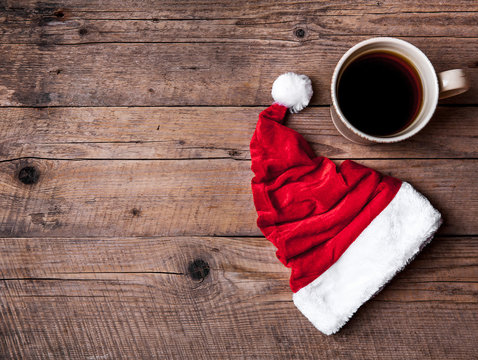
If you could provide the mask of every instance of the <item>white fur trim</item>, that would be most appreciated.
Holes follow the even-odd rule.
[[[280,75],[274,82],[271,93],[274,101],[289,108],[292,113],[295,113],[300,111],[308,105],[313,93],[311,81],[306,75],[299,75],[291,72]]]
[[[309,319],[318,330],[328,335],[335,333],[345,324],[361,305],[382,289],[386,283],[410,261],[431,240],[441,223],[441,215],[429,202],[424,196],[419,193],[408,183],[402,183],[401,187],[390,203],[368,226],[329,269],[311,283],[301,289],[293,295],[293,300],[298,309]]]

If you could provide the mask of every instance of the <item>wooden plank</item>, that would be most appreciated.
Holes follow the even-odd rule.
[[[141,236],[166,235],[259,235],[250,186],[251,177],[250,162],[227,159],[211,160],[132,160],[128,161],[94,160],[70,161],[35,159],[25,159],[0,163],[0,208],[4,209],[0,216],[0,234],[5,237],[60,236]],[[478,160],[365,160],[360,163],[409,182],[431,199],[432,203],[443,212],[445,223],[442,227],[442,234],[478,234],[476,216],[478,204],[476,189]],[[26,166],[36,167],[40,175],[37,184],[27,185],[18,180],[19,171]]]
[[[0,69],[0,106],[122,106],[225,105],[229,106],[262,105],[271,103],[270,91],[274,78],[286,71],[293,71],[310,75],[316,91],[311,104],[330,104],[329,86],[334,67],[344,52],[354,44],[368,36],[331,37],[299,43],[263,41],[220,43],[198,43],[108,44],[58,45],[48,42],[48,38],[37,46],[27,45],[0,45],[0,51],[3,55],[3,65]],[[472,38],[457,38],[451,41],[447,38],[403,37],[422,49],[429,57],[438,71],[454,68],[465,68],[471,83],[478,83],[478,69],[475,55],[478,51],[478,42]],[[478,96],[478,87],[473,87],[466,93],[445,102],[460,104],[475,104]]]
[[[0,26],[0,44],[37,44],[44,42],[59,44],[76,44],[96,42],[116,42],[120,43],[135,42],[232,42],[265,40],[295,42],[317,40],[331,36],[362,35],[366,36],[453,37],[476,38],[478,34],[477,22],[478,12],[444,12],[432,13],[409,12],[377,13],[360,13],[356,11],[344,10],[334,16],[319,10],[311,12],[308,8],[281,14],[279,20],[276,13],[259,12],[244,18],[239,13],[230,18],[209,19],[154,19],[150,13],[143,19],[111,19],[108,12],[103,14],[104,19],[89,19],[90,12],[73,12],[69,10],[52,9],[46,13],[33,11],[26,13],[24,9],[3,12],[5,20]],[[298,29],[304,30],[303,34],[296,33]]]
[[[1,306],[11,305],[0,326],[5,335],[1,339],[5,358],[88,359],[121,359],[136,358],[147,359],[166,358],[181,359],[193,357],[197,359],[260,359],[289,358],[312,359],[329,357],[335,359],[447,359],[466,360],[476,358],[476,323],[478,306],[474,304],[430,303],[396,303],[374,300],[366,304],[338,335],[331,337],[322,336],[298,311],[291,302],[274,301],[257,292],[253,294],[255,302],[230,301],[212,305],[208,300],[211,296],[201,296],[203,285],[190,290],[190,294],[176,297],[173,304],[157,304],[165,289],[157,285],[169,280],[158,278],[147,281],[135,280],[128,286],[125,282],[85,281],[72,282],[58,281],[42,281],[38,287],[45,290],[37,293],[22,281],[10,282],[0,288],[9,295],[0,297]],[[57,289],[58,296],[50,296],[52,287]],[[75,289],[89,295],[76,295]],[[190,304],[193,298],[197,305]]]
[[[188,267],[191,262],[201,259],[208,263],[211,272],[238,273],[250,281],[271,278],[284,282],[286,288],[289,272],[275,257],[275,247],[263,237],[207,237],[188,236],[184,237],[88,238],[0,238],[0,248],[3,254],[0,258],[1,279],[55,279],[102,278],[108,279],[109,274],[124,274],[151,273],[178,276],[190,276]],[[468,288],[466,283],[478,282],[478,237],[445,237],[438,235],[420,256],[407,266],[407,270],[400,274],[390,287],[394,291],[389,291],[387,301],[449,300],[454,295],[457,302],[470,302],[477,301],[476,295],[464,290],[473,288],[473,284]],[[440,282],[461,284],[463,292],[453,294],[440,290]],[[435,294],[422,290],[415,293],[402,291],[416,289],[422,286],[430,286]]]
[[[226,108],[222,107],[136,108],[0,108],[0,161],[23,157],[36,157],[68,159],[163,159],[218,158],[249,159],[249,144],[261,107]],[[329,108],[318,108],[314,107],[288,118],[288,126],[303,134],[312,145],[317,154],[338,159],[355,158],[465,158],[478,157],[478,149],[475,145],[478,134],[478,107],[439,107],[430,125],[418,135],[408,141],[395,144],[364,146],[351,143],[342,137],[334,127],[330,119]]]
[[[452,353],[454,359],[470,359],[477,355],[476,345],[478,326],[477,238],[436,238],[416,260],[375,298],[364,306],[339,334],[329,337],[321,335],[293,306],[287,282],[288,272],[274,257],[273,246],[262,238],[186,238],[74,239],[63,238],[35,239],[0,239],[1,246],[10,256],[2,256],[2,279],[0,283],[1,343],[0,351],[3,358],[99,358],[106,359],[129,358],[187,358],[193,353],[198,358],[263,358],[401,359],[405,358],[446,359]],[[190,262],[200,257],[210,265],[210,272],[202,281],[195,280],[183,273]],[[134,273],[138,270],[151,273]]]
[[[288,0],[271,1],[267,0],[262,0],[251,2],[244,0],[239,0],[232,3],[227,0],[217,1],[197,1],[182,3],[172,0],[157,2],[153,0],[141,0],[141,7],[136,0],[126,0],[119,3],[115,0],[64,0],[60,2],[39,2],[35,0],[4,0],[0,8],[5,16],[28,18],[38,15],[53,16],[62,19],[78,15],[91,19],[163,19],[171,20],[180,19],[200,19],[209,20],[233,18],[269,18],[279,21],[284,17],[292,16],[303,17],[319,15],[325,15],[334,16],[346,14],[352,15],[369,14],[414,13],[418,15],[422,13],[432,13],[448,12],[459,15],[464,12],[478,12],[478,6],[475,1],[465,0],[459,0],[452,3],[435,0],[424,2],[418,2],[410,0],[400,1],[353,1],[349,0],[319,1],[303,1],[299,3]],[[57,10],[63,11],[65,16],[57,16]]]

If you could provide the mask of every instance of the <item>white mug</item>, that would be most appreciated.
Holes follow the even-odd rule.
[[[468,90],[469,85],[462,69],[455,69],[442,72],[437,75],[432,64],[423,52],[412,44],[400,39],[384,37],[367,39],[355,45],[346,52],[339,61],[334,71],[331,86],[331,95],[332,101],[331,114],[334,125],[341,134],[350,141],[361,144],[384,143],[390,143],[404,140],[414,135],[424,128],[430,120],[437,106],[438,100],[463,93]],[[349,122],[341,111],[337,96],[338,83],[342,73],[347,66],[360,56],[367,53],[381,50],[396,53],[410,62],[418,72],[422,85],[422,104],[420,110],[413,120],[406,128],[395,134],[388,136],[374,136],[360,131]]]

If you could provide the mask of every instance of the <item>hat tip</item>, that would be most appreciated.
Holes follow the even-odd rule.
[[[311,81],[309,77],[305,75],[297,74],[292,72],[288,72],[281,75],[274,81],[271,93],[275,102],[285,106],[290,109],[291,112],[295,113],[300,111],[308,105],[313,93]]]

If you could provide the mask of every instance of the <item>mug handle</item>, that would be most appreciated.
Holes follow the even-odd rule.
[[[446,71],[438,73],[439,87],[439,99],[443,99],[457,95],[465,92],[470,88],[468,80],[465,75],[463,69],[453,69]]]

